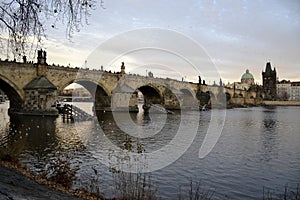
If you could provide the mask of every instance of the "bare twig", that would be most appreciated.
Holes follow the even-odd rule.
[[[48,25],[55,29],[56,23],[60,21],[66,25],[66,38],[70,39],[75,31],[79,31],[83,20],[86,23],[91,10],[95,7],[96,1],[94,0],[5,0],[0,3],[0,37],[4,39],[4,35],[8,35],[7,44],[2,44],[3,47],[7,45],[7,55],[11,54],[15,57],[20,57],[24,54],[31,54],[33,49],[35,51],[40,46],[42,41],[46,38],[45,31]],[[49,23],[49,21],[53,20],[53,24]],[[101,0],[101,7],[103,7],[103,3]]]

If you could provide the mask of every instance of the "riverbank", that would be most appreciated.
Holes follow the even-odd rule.
[[[0,159],[0,199],[8,200],[20,200],[18,199],[27,200],[41,200],[45,199],[50,200],[64,199],[69,200],[92,199],[103,199],[98,196],[92,193],[88,192],[84,190],[73,190],[65,188],[52,182],[50,182],[37,176],[32,174],[29,170],[13,162],[1,161]]]
[[[79,200],[80,198],[74,196],[69,194],[67,194],[49,187],[46,185],[38,183],[24,175],[14,169],[9,168],[1,165],[4,163],[1,163],[0,168],[0,199],[9,199],[11,200],[28,199],[32,200],[37,199],[46,199],[53,200],[62,199],[75,200]]]
[[[268,106],[300,106],[300,101],[263,101],[263,105]]]

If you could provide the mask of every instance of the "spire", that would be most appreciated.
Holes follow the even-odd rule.
[[[269,73],[267,72],[272,72],[271,63],[269,62],[267,62],[266,67],[266,68],[265,72]]]

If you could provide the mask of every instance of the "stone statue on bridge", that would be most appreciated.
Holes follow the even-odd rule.
[[[38,59],[38,64],[47,64],[46,61],[46,51],[44,51],[41,49],[42,50],[38,50],[38,54],[37,61]]]

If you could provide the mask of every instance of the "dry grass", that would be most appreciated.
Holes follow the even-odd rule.
[[[192,200],[208,200],[212,199],[214,192],[201,188],[201,185],[199,181],[197,182],[193,182],[193,180],[191,180],[190,183],[189,191],[184,191],[189,193],[187,194],[189,195],[183,195],[186,194],[182,192],[181,187],[179,188],[178,197],[179,200],[183,200],[184,199],[183,196],[189,196],[189,199]]]
[[[299,183],[297,186],[293,188],[294,187],[289,187],[286,185],[283,191],[277,191],[270,189],[266,190],[264,186],[263,190],[263,195],[262,199],[265,200],[271,200],[275,199],[286,200],[300,200],[300,190]]]

